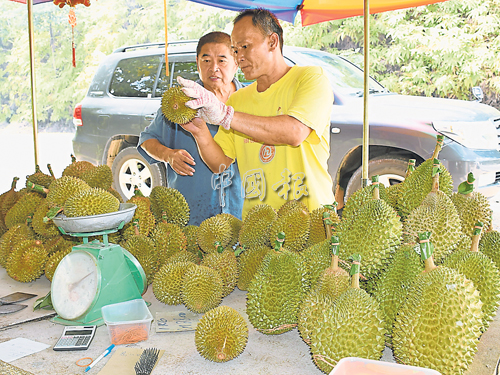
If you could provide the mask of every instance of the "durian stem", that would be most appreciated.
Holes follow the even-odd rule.
[[[335,272],[338,268],[338,259],[339,259],[337,255],[333,255],[332,258],[331,267]]]
[[[373,184],[373,199],[377,199],[376,200],[380,199],[380,193],[379,186],[379,182],[377,182]]]
[[[472,240],[471,251],[472,252],[479,252],[479,247],[478,249],[480,238],[480,237],[478,234],[477,236],[473,236]]]
[[[481,222],[477,222],[474,227],[472,241],[471,248],[471,252],[479,252],[479,246],[480,238],[482,231],[483,227],[483,223]]]
[[[431,256],[425,260],[424,261],[425,268],[423,272],[430,272],[437,268],[437,267],[434,262],[433,257],[434,256]]]
[[[360,289],[359,280],[359,273],[356,273],[352,276],[351,281],[351,287],[353,288]]]
[[[432,181],[432,187],[431,191],[433,192],[437,192],[439,189],[439,173],[437,173],[433,176]]]
[[[443,141],[443,135],[437,135],[437,139],[435,149],[432,156],[433,159],[438,158],[439,153],[442,147]]]

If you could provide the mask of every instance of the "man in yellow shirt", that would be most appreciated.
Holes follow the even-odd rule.
[[[329,155],[329,126],[333,95],[328,80],[321,67],[288,67],[283,56],[283,33],[278,21],[272,13],[263,9],[248,9],[240,13],[235,19],[231,37],[233,49],[239,65],[247,80],[257,80],[247,87],[241,89],[232,95],[226,104],[220,102],[212,94],[193,82],[179,78],[179,83],[184,86],[183,91],[194,99],[186,104],[193,108],[199,108],[199,117],[184,126],[196,139],[202,158],[213,172],[219,173],[221,169],[236,161],[242,178],[242,193],[244,197],[243,216],[255,205],[266,203],[277,209],[288,200],[297,199],[305,203],[310,211],[324,204],[330,204],[334,201],[332,181],[327,169],[327,162]],[[215,137],[210,136],[205,122],[222,125]]]

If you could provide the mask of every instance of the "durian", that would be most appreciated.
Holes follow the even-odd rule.
[[[51,207],[57,206],[62,208],[67,198],[79,192],[91,189],[91,187],[84,181],[76,177],[70,176],[62,176],[61,178],[57,179],[50,184],[46,199]]]
[[[12,252],[15,245],[24,240],[30,240],[35,238],[35,232],[26,224],[17,224],[12,227],[5,233],[0,237],[0,265],[4,267],[6,266],[6,262],[9,256]]]
[[[197,113],[197,110],[185,106],[186,102],[193,99],[185,94],[179,86],[172,86],[163,93],[161,103],[161,109],[164,116],[171,122],[183,125],[193,120]]]
[[[72,163],[65,167],[65,168],[62,173],[62,176],[70,176],[80,178],[83,173],[96,167],[95,166],[95,165],[87,161],[77,161],[73,154],[72,156],[71,154]]]
[[[262,333],[271,335],[284,333],[291,330],[297,326],[297,314],[301,302],[309,288],[306,276],[306,268],[300,255],[293,251],[287,250],[282,247],[283,240],[286,241],[284,233],[280,233],[275,242],[275,250],[271,251],[265,256],[259,269],[253,280],[248,287],[246,309],[250,321],[254,328]]]
[[[43,199],[38,193],[32,192],[28,192],[22,195],[7,213],[5,217],[5,224],[7,228],[11,228],[15,225],[25,223],[28,217],[32,217],[36,209]]]
[[[217,216],[221,216],[226,218],[229,222],[231,226],[232,233],[232,237],[230,241],[227,246],[231,246],[229,247],[235,246],[238,242],[239,232],[241,228],[242,224],[242,221],[233,215],[228,213],[222,213],[217,215]]]
[[[250,283],[252,281],[260,266],[264,257],[272,250],[270,247],[263,245],[258,245],[258,246],[247,248],[240,254],[238,258],[238,278],[237,285],[238,289],[243,291],[247,291]]]
[[[51,282],[55,272],[55,271],[58,265],[63,258],[72,251],[71,247],[69,247],[69,248],[57,251],[49,256],[45,265],[44,271],[46,278]]]
[[[181,251],[185,250],[187,245],[187,241],[183,231],[182,230],[179,225],[164,221],[158,223],[153,230],[150,237],[154,242],[159,256],[160,266],[164,264],[167,259]]]
[[[451,199],[456,208],[462,223],[461,231],[470,237],[473,237],[473,230],[474,226],[479,220],[486,228],[489,227],[491,218],[491,206],[487,197],[480,192],[474,191],[474,187],[473,183],[475,179],[472,172],[468,174],[467,180],[461,183],[458,188],[458,192],[452,194]]]
[[[182,304],[181,293],[182,280],[186,272],[195,266],[195,264],[191,262],[175,262],[171,263],[168,263],[162,266],[155,276],[152,286],[153,293],[159,302],[169,305],[177,305]]]
[[[4,193],[0,195],[0,233],[4,232],[8,229],[5,224],[5,216],[8,210],[15,204],[17,200],[20,196],[19,192],[15,191],[17,182],[19,179],[18,177],[14,177],[10,189]]]
[[[432,180],[434,165],[434,159],[437,159],[443,143],[443,135],[437,135],[437,143],[433,154],[431,158],[425,161],[416,168],[401,184],[397,206],[397,212],[401,215],[403,219],[407,216],[417,207],[421,204],[424,199],[432,189],[433,184]],[[453,181],[449,172],[442,165],[442,170],[439,176],[439,185],[442,192],[449,196],[453,193]]]
[[[189,222],[190,214],[189,206],[183,195],[176,189],[163,186],[155,186],[151,191],[149,198],[151,203],[151,210],[153,213],[157,222],[163,221],[163,216],[166,215],[166,221],[183,227]]]
[[[377,301],[363,290],[359,288],[359,277],[361,256],[354,254],[350,257],[353,261],[350,273],[352,280],[351,287],[334,300],[332,304],[326,307],[316,321],[311,321],[310,332],[312,359],[319,369],[325,373],[330,373],[341,358],[348,357],[358,357],[377,360],[381,358],[385,342],[384,338],[385,330],[382,315]]]
[[[449,196],[440,190],[440,173],[442,166],[439,160],[435,159],[432,175],[432,188],[420,205],[411,212],[404,222],[403,229],[404,237],[404,242],[410,243],[418,241],[418,234],[424,232],[428,231],[432,233],[432,239],[434,248],[433,257],[436,263],[441,263],[445,256],[452,252],[460,237],[461,229],[461,223],[460,218],[454,205]]]
[[[33,218],[31,222],[33,229],[36,233],[45,238],[49,238],[58,236],[61,234],[57,226],[51,221],[44,221],[44,218],[47,214],[50,208],[46,200],[42,200],[34,212]]]
[[[310,227],[310,215],[306,206],[298,200],[291,200],[282,205],[278,212],[278,216],[272,223],[268,234],[270,244],[277,237],[278,233],[283,232],[285,233],[286,239],[283,247],[292,251],[299,252],[303,250],[308,239]]]
[[[401,191],[401,189],[403,185],[400,183],[396,183],[396,184],[386,187],[387,198],[386,200],[396,211],[398,207],[399,206],[397,206]],[[405,180],[415,169],[415,167],[416,159],[409,159],[407,168],[405,176]]]
[[[309,234],[308,241],[305,247],[307,248],[315,244],[319,243],[323,241],[327,238],[325,227],[323,214],[326,212],[330,213],[328,218],[331,222],[331,225],[337,226],[340,222],[340,219],[337,213],[336,208],[338,203],[334,201],[332,205],[324,205],[312,211],[310,215],[310,229]]]
[[[236,257],[232,248],[231,247],[225,248],[218,244],[217,245],[217,251],[205,255],[201,263],[203,265],[218,271],[222,279],[222,298],[228,295],[233,291],[236,286],[238,278],[238,265]]]
[[[29,183],[31,183],[43,186],[43,187],[48,188],[50,185],[55,179],[52,175],[48,175],[41,172],[39,165],[36,165],[35,171],[32,175],[28,175],[26,178],[26,187],[28,187]]]
[[[185,306],[191,311],[197,313],[204,313],[216,307],[221,303],[222,297],[222,279],[217,271],[205,266],[199,265],[195,265],[195,267],[190,268],[183,276],[181,288],[181,299]]]
[[[227,247],[233,237],[232,227],[230,221],[225,217],[218,215],[203,220],[198,227],[197,242],[203,252],[207,253],[216,252],[217,248],[216,245],[217,241],[223,247]]]
[[[92,188],[87,190],[81,191],[71,196],[65,201],[64,208],[64,214],[68,217],[76,217],[97,215],[109,213],[118,211],[120,204],[117,198],[107,191],[100,188]]]
[[[239,233],[239,241],[240,245],[250,248],[261,245],[270,246],[274,243],[274,239],[271,243],[268,237],[268,233],[272,223],[276,219],[277,215],[276,210],[269,205],[264,204],[254,206],[250,209],[243,220],[243,223]]]
[[[100,188],[104,190],[107,190],[111,188],[113,181],[113,175],[111,169],[108,165],[104,164],[95,167],[86,171],[81,174],[80,178],[86,182],[90,187],[95,188]]]
[[[500,272],[492,260],[486,255],[479,252],[478,247],[483,224],[479,222],[474,226],[473,233],[472,244],[470,249],[464,249],[453,253],[444,260],[443,265],[447,267],[452,268],[463,274],[466,278],[472,281],[479,292],[482,304],[483,318],[483,323],[482,332],[486,331],[491,321],[494,317],[500,304]]]
[[[120,243],[120,245],[131,253],[135,257],[142,267],[146,276],[148,284],[152,283],[155,275],[160,265],[159,256],[155,244],[151,238],[138,234]]]
[[[185,235],[187,241],[187,245],[186,250],[198,256],[201,252],[201,248],[198,246],[197,241],[198,226],[192,225],[188,225],[182,228],[182,229]]]
[[[464,373],[473,359],[476,351],[482,324],[482,304],[479,293],[475,288],[473,283],[460,273],[450,268],[442,266],[435,267],[432,255],[432,244],[429,240],[430,232],[419,233],[421,257],[425,264],[425,271],[416,277],[408,292],[408,297],[398,311],[393,329],[392,346],[396,361],[403,364],[437,370],[443,375],[460,375]]]
[[[494,262],[496,266],[500,269],[500,232],[493,230],[489,230],[485,232],[480,240],[479,246],[479,250],[484,254],[491,258]]]
[[[16,281],[23,282],[30,282],[38,278],[43,274],[46,261],[48,257],[47,252],[40,240],[24,240],[17,244],[7,259],[6,266],[7,274]]]
[[[245,319],[233,308],[226,306],[219,306],[206,313],[200,320],[197,325],[195,333],[195,343],[198,353],[203,357],[208,360],[216,362],[226,362],[235,358],[242,353],[246,346],[248,339],[248,328]]]

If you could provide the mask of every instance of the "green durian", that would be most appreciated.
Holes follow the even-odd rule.
[[[282,242],[276,240],[275,250],[270,251],[263,259],[262,264],[253,280],[248,287],[246,309],[250,321],[254,328],[262,333],[271,335],[283,333],[289,331],[297,326],[297,315],[300,304],[309,288],[306,276],[306,268],[300,255],[296,252],[287,250],[281,247]],[[280,239],[285,236],[281,232]]]
[[[198,353],[203,357],[208,360],[216,362],[227,362],[239,356],[245,349],[248,339],[249,331],[245,319],[233,308],[226,306],[220,306],[208,311],[200,320],[197,325],[195,333],[195,343]]]
[[[182,229],[185,235],[187,241],[187,245],[186,250],[198,256],[201,252],[201,248],[199,247],[197,242],[198,226],[192,225],[188,225],[182,228]]]
[[[72,156],[71,154],[72,163],[65,167],[65,168],[62,173],[62,176],[70,176],[80,178],[83,173],[92,169],[95,168],[95,165],[87,161],[77,161],[73,154]]]
[[[217,251],[212,253],[206,254],[200,264],[218,271],[222,279],[222,298],[228,295],[235,289],[238,279],[238,265],[236,257],[232,248],[231,247],[225,248],[219,245],[217,247]]]
[[[500,268],[500,232],[493,230],[488,230],[483,234],[479,244],[479,250],[484,254],[491,258],[499,270]]]
[[[55,179],[52,175],[48,175],[41,172],[39,165],[36,165],[35,172],[32,174],[27,176],[26,179],[26,187],[30,187],[28,186],[30,182],[34,184],[40,185],[46,188],[48,188],[50,185]]]
[[[113,174],[111,168],[107,164],[103,164],[83,172],[80,177],[83,180],[92,188],[99,188],[105,190],[107,190],[111,188],[113,181]]]
[[[258,245],[258,246],[247,248],[239,255],[238,260],[238,278],[237,285],[238,289],[243,291],[247,291],[250,283],[252,281],[260,266],[264,257],[272,250],[270,247],[263,245]]]
[[[459,375],[464,374],[475,355],[482,325],[482,304],[479,293],[474,286],[473,282],[469,280],[462,274],[453,269],[442,266],[435,267],[432,255],[432,244],[429,240],[430,232],[419,233],[421,256],[425,263],[425,272],[417,276],[410,287],[407,298],[398,311],[393,329],[392,344],[395,359],[399,363],[436,370],[443,375]]]
[[[303,258],[306,266],[307,278],[309,280],[311,288],[314,288],[325,269],[331,265],[331,248],[329,239],[326,239],[321,242],[311,246],[302,251],[300,254]]]
[[[20,196],[19,192],[15,190],[17,182],[19,179],[18,177],[14,177],[10,189],[4,193],[0,194],[0,233],[5,233],[8,229],[5,223],[5,216],[8,211],[16,202]]]
[[[306,206],[298,200],[292,200],[286,202],[278,211],[278,217],[273,221],[269,230],[268,239],[269,243],[273,243],[277,237],[278,233],[283,232],[285,233],[286,239],[283,247],[289,250],[299,252],[303,250],[308,239],[310,227],[310,215]]]
[[[403,225],[404,241],[409,243],[418,241],[418,234],[424,232],[428,231],[432,233],[432,240],[434,247],[434,259],[436,263],[441,263],[445,256],[452,252],[460,238],[461,228],[461,223],[460,218],[454,205],[449,196],[440,190],[439,179],[441,166],[436,158],[433,179],[433,187],[419,206],[412,211],[405,220]]]
[[[483,320],[482,332],[486,331],[494,317],[500,304],[500,271],[491,259],[486,255],[480,252],[478,248],[483,223],[477,222],[473,230],[472,244],[470,248],[456,251],[444,260],[443,265],[447,267],[452,268],[463,274],[466,278],[472,281],[479,292],[482,304]]]
[[[185,250],[187,245],[187,241],[184,233],[179,225],[163,221],[158,223],[153,230],[150,237],[154,242],[159,256],[160,266],[164,264],[168,258],[181,251]]]
[[[397,205],[397,210],[404,219],[417,207],[421,204],[424,199],[432,189],[433,185],[433,171],[434,159],[437,159],[443,143],[443,135],[437,135],[437,143],[432,157],[428,159],[421,164],[403,181],[400,189],[400,193]],[[442,192],[449,196],[453,193],[453,180],[451,175],[443,165],[442,170],[439,176],[439,185]]]
[[[198,256],[186,250],[182,250],[166,259],[165,264],[167,263],[182,262],[191,262],[195,264],[199,264],[201,260]]]
[[[12,252],[16,244],[24,240],[30,240],[35,239],[35,232],[26,224],[17,224],[12,227],[0,237],[0,265],[4,267],[6,266],[7,259]]]
[[[232,233],[232,237],[230,241],[227,246],[231,246],[229,247],[235,246],[238,242],[239,232],[241,228],[242,224],[242,221],[233,215],[226,213],[222,213],[217,215],[225,218],[230,222]]]
[[[159,302],[169,305],[177,305],[182,304],[181,293],[182,280],[186,272],[197,266],[191,262],[171,262],[162,266],[156,274],[152,286],[153,293]]]
[[[5,224],[7,228],[11,228],[15,225],[25,223],[28,217],[33,217],[35,211],[38,206],[42,203],[43,199],[38,193],[32,192],[28,192],[22,195],[12,207],[6,214],[5,219]]]
[[[76,177],[70,176],[62,176],[61,178],[57,179],[50,184],[46,199],[48,203],[51,207],[57,206],[62,208],[69,197],[79,192],[84,191],[92,189],[86,182]]]
[[[13,250],[8,257],[6,263],[6,270],[8,275],[15,280],[21,282],[30,282],[38,278],[43,274],[45,265],[48,258],[47,252],[40,240],[24,240],[14,246]]]
[[[310,342],[310,328],[313,323],[322,316],[323,312],[334,300],[348,289],[351,284],[349,273],[338,266],[339,240],[338,236],[333,236],[326,240],[329,244],[329,251],[331,260],[331,264],[321,274],[317,283],[307,294],[300,306],[298,316],[298,329],[301,337],[309,346]]]
[[[377,281],[373,289],[373,295],[379,303],[382,311],[386,329],[388,336],[386,341],[389,343],[394,321],[398,310],[407,297],[409,287],[415,278],[424,271],[424,265],[420,258],[419,249],[419,244],[411,243],[413,244],[402,244],[396,251],[390,264]]]
[[[404,186],[400,183],[396,183],[385,188],[387,195],[386,201],[397,211],[398,207],[398,201],[400,198],[401,192],[401,188]],[[407,168],[405,176],[405,180],[415,169],[416,159],[409,159]]]
[[[64,208],[64,214],[68,217],[75,217],[90,216],[116,212],[119,210],[120,203],[117,198],[107,191],[100,188],[89,188],[91,189],[81,191],[71,196],[65,201]]]
[[[328,238],[326,232],[323,214],[326,212],[330,213],[328,217],[331,222],[331,225],[337,225],[340,223],[340,219],[338,215],[336,210],[337,202],[335,202],[331,205],[324,205],[320,207],[313,210],[310,215],[310,227],[308,240],[305,249],[313,245],[321,242]]]
[[[223,282],[221,277],[217,271],[205,266],[199,265],[195,265],[195,267],[190,268],[183,276],[181,288],[181,299],[185,306],[191,311],[197,313],[204,313],[218,306],[221,302],[222,298]]]
[[[183,125],[193,120],[197,113],[197,110],[192,108],[186,107],[185,103],[188,101],[193,100],[183,92],[179,86],[172,86],[162,94],[161,107],[162,112],[166,119],[174,123]]]
[[[351,258],[354,261],[350,272],[352,279],[351,287],[335,299],[330,305],[327,304],[316,321],[311,321],[310,334],[312,359],[319,369],[325,373],[330,373],[335,365],[344,357],[357,357],[377,360],[381,358],[385,343],[384,337],[385,331],[383,319],[378,302],[366,292],[359,288],[359,264],[361,257],[357,254],[353,254]]]
[[[217,215],[203,220],[198,227],[197,239],[197,243],[204,253],[211,253],[216,252],[217,248],[216,243],[220,243],[221,247],[227,247],[233,237],[232,227],[230,221],[225,217]]]
[[[159,256],[155,244],[151,238],[139,234],[131,237],[125,241],[121,242],[120,245],[131,253],[135,257],[142,267],[146,276],[148,284],[152,283],[155,275],[159,268],[160,264]]]
[[[55,271],[58,265],[63,258],[72,251],[71,247],[69,247],[69,248],[57,251],[49,255],[46,263],[45,264],[44,272],[46,277],[51,282],[55,272]]]
[[[41,202],[35,210],[31,224],[34,231],[41,236],[45,238],[50,238],[55,237],[60,235],[61,233],[56,225],[51,221],[44,221],[44,217],[46,216],[50,209],[49,205],[46,200],[42,200]]]
[[[154,186],[149,196],[151,204],[151,210],[153,213],[157,222],[161,222],[165,216],[167,222],[179,225],[180,227],[184,227],[189,222],[190,214],[190,208],[184,196],[176,189],[163,186]]]
[[[473,182],[475,181],[472,171],[468,176],[467,180],[459,185],[458,192],[452,194],[450,198],[455,206],[460,217],[462,226],[461,225],[462,232],[471,237],[473,236],[473,230],[474,226],[478,221],[484,224],[485,227],[489,227],[491,220],[491,206],[487,197],[483,194],[474,190]]]
[[[269,246],[274,243],[274,238],[272,242],[269,241],[268,234],[272,223],[277,217],[277,211],[269,205],[264,204],[254,206],[250,209],[243,220],[243,223],[239,233],[239,241],[240,245],[250,248],[255,247],[260,245]]]

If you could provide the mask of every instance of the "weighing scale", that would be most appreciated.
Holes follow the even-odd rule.
[[[142,294],[147,290],[147,280],[143,268],[132,254],[118,245],[108,242],[108,235],[119,230],[132,219],[136,208],[135,204],[120,204],[119,211],[106,214],[82,217],[68,218],[61,214],[52,219],[62,233],[72,236],[83,238],[83,244],[74,246],[71,252],[64,257],[57,267],[52,280],[51,289],[51,298],[54,309],[58,315],[51,320],[56,323],[74,326],[94,325],[99,326],[104,324],[101,308],[106,305],[142,298]],[[88,237],[103,236],[103,242],[96,240],[89,242]]]

